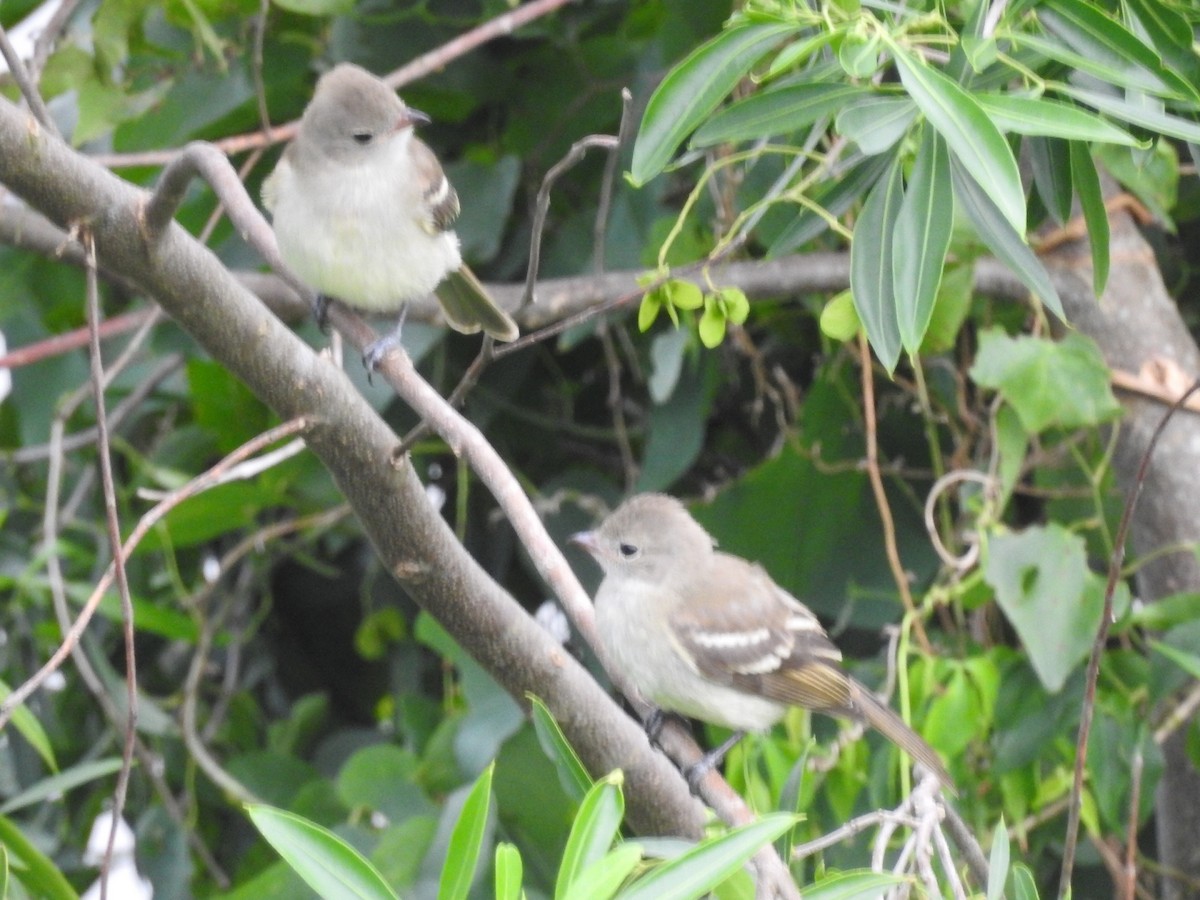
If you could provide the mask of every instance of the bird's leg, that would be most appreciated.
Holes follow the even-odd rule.
[[[651,745],[658,746],[658,740],[666,721],[667,716],[661,708],[655,707],[644,722],[644,727]]]
[[[317,293],[314,298],[313,309],[314,318],[319,328],[322,333],[328,333],[328,308],[332,298],[323,293]]]
[[[401,345],[401,336],[408,308],[406,303],[401,309],[397,324],[389,334],[365,347],[363,352],[362,361],[367,370],[369,381],[371,374],[378,370],[385,356],[393,349]]]
[[[711,750],[703,756],[701,760],[686,769],[683,774],[693,794],[699,795],[699,784],[708,773],[722,762],[727,753],[745,736],[746,732],[742,730],[738,730],[717,747]]]

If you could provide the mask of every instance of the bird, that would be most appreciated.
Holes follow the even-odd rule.
[[[793,705],[869,724],[935,775],[942,786],[954,793],[954,783],[937,753],[893,711],[843,669],[842,655],[811,610],[774,582],[762,566],[717,550],[713,539],[677,498],[648,492],[628,498],[595,529],[570,537],[596,560],[605,574],[594,598],[596,633],[613,666],[644,698],[662,710],[732,729],[734,734],[687,774],[692,787],[747,731],[765,732]]]
[[[396,331],[365,349],[364,362],[373,371],[398,340],[408,302],[435,292],[450,327],[465,334],[482,330],[499,341],[512,341],[519,335],[515,322],[490,296],[461,258],[459,239],[452,227],[460,212],[459,198],[433,151],[414,134],[415,126],[429,122],[429,116],[406,105],[383,81],[357,65],[343,62],[321,76],[294,138],[263,185],[262,199],[271,216],[281,258],[300,280],[318,293],[317,316],[322,325],[329,298],[367,312],[400,313]]]

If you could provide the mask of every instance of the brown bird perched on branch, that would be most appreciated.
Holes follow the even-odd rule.
[[[868,689],[843,671],[841,654],[809,609],[773,582],[762,566],[716,550],[714,541],[677,500],[662,494],[643,494],[627,500],[595,530],[571,537],[597,560],[606,575],[595,597],[597,633],[616,667],[646,699],[662,709],[733,729],[732,738],[708,756],[689,781],[707,772],[746,731],[764,731],[779,721],[790,705],[866,722],[932,772],[943,786],[953,791],[953,782],[936,752]]]

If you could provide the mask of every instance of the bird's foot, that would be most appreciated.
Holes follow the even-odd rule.
[[[323,293],[317,293],[314,300],[313,307],[313,312],[315,320],[321,332],[327,334],[329,329],[328,316],[328,309],[332,299],[327,295]]]
[[[692,793],[696,796],[700,795],[700,784],[707,775],[722,762],[727,753],[745,736],[745,732],[738,730],[717,747],[709,751],[697,762],[685,769],[683,774]]]
[[[363,364],[367,371],[369,384],[372,376],[378,370],[387,354],[401,346],[401,339],[407,311],[407,305],[401,311],[397,324],[389,334],[369,344],[364,348],[362,356]]]

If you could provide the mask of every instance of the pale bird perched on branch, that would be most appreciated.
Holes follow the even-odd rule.
[[[467,334],[482,330],[498,340],[511,341],[519,335],[515,322],[489,295],[461,258],[458,237],[451,228],[459,213],[459,199],[432,150],[414,135],[414,126],[430,121],[426,115],[407,106],[385,83],[361,68],[344,62],[322,76],[301,120],[296,136],[263,186],[263,200],[272,217],[281,257],[302,281],[319,293],[318,318],[323,318],[325,302],[334,298],[352,307],[371,312],[400,312],[397,331],[368,348],[363,359],[373,369],[398,340],[408,302],[435,292],[450,327]]]
[[[716,550],[713,539],[676,499],[660,494],[643,494],[627,500],[596,529],[571,538],[595,558],[606,574],[594,600],[597,632],[614,665],[646,699],[660,708],[735,730],[733,737],[710,755],[688,779],[694,782],[748,731],[764,731],[780,720],[790,705],[866,722],[932,772],[946,789],[954,790],[952,780],[937,753],[869,690],[842,670],[842,655],[808,608],[773,582],[761,566]]]

